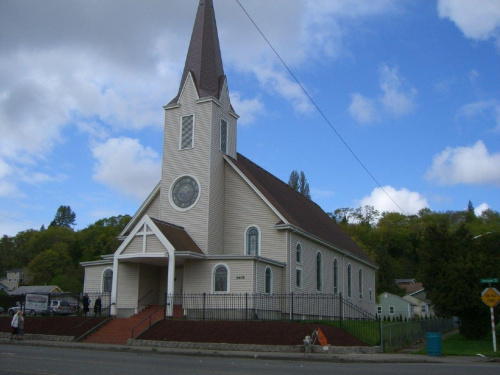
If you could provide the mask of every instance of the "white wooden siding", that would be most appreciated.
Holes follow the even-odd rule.
[[[85,274],[83,292],[101,292],[102,288],[102,275],[105,269],[110,268],[112,269],[112,262],[108,265],[104,265],[86,266],[85,269]]]
[[[123,250],[121,254],[135,254],[142,253],[143,251],[143,236],[141,235],[139,236],[135,236],[130,242],[124,250]]]
[[[227,265],[229,272],[229,293],[251,293],[253,289],[253,260],[210,260],[198,262],[196,261],[190,262],[186,262],[184,270],[184,293],[201,293],[205,292],[212,293],[212,285],[213,279],[212,275],[213,269],[217,264],[223,264]]]
[[[119,309],[128,308],[136,308],[138,299],[139,275],[139,264],[119,262],[118,268],[117,295],[116,307]]]
[[[231,166],[227,165],[225,176],[226,189],[225,204],[225,230],[224,234],[225,246],[224,244],[225,254],[230,254],[245,255],[245,233],[247,228],[252,225],[258,225],[260,232],[260,245],[261,243],[260,255],[281,262],[286,262],[287,255],[286,232],[276,230],[275,225],[280,219],[234,170]]]
[[[208,241],[208,210],[210,163],[209,152],[211,140],[209,136],[212,125],[212,102],[196,103],[197,95],[192,79],[188,76],[180,100],[180,107],[173,109],[165,110],[164,154],[163,152],[160,220],[174,223],[184,227],[202,250],[207,251]],[[177,211],[170,204],[169,197],[171,184],[181,176],[186,174],[195,176],[200,184],[200,198],[194,207],[184,212]],[[181,116],[194,114],[194,148],[185,150],[179,150],[179,143],[180,121]]]
[[[256,293],[265,293],[265,274],[266,268],[270,267],[272,272],[272,294],[279,294],[283,293],[282,277],[285,270],[284,268],[272,265],[262,262],[257,262],[257,288]]]
[[[146,238],[146,253],[162,253],[162,254],[166,253],[166,249],[156,236],[157,235],[148,235]]]
[[[145,211],[145,215],[146,214],[150,217],[158,219],[160,218],[160,196],[159,193],[149,205]]]
[[[351,263],[352,271],[352,297],[348,299],[358,305],[367,311],[374,312],[375,292],[375,269],[331,249],[325,247],[297,234],[292,234],[291,237],[291,291],[295,292],[312,293],[316,293],[316,255],[319,250],[322,255],[322,264],[323,284],[322,293],[332,294],[334,292],[333,277],[333,262],[337,257],[339,273],[339,292],[342,293],[343,297],[347,299],[347,266]],[[361,267],[363,274],[363,299],[359,300],[359,294],[358,271]],[[297,264],[295,255],[296,245],[299,241],[302,247],[302,264]],[[296,288],[296,273],[295,271],[298,266],[302,269],[302,289]],[[369,300],[369,290],[372,289],[372,301]],[[286,271],[289,273],[290,269]]]

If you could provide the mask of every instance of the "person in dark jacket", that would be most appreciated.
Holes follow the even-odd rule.
[[[101,300],[100,296],[98,296],[94,304],[94,316],[101,315]]]
[[[87,314],[89,311],[90,300],[87,293],[85,293],[82,299],[83,308],[84,316],[87,316]]]

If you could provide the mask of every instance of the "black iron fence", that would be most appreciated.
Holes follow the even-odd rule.
[[[371,345],[380,345],[380,321],[371,313],[343,298],[342,295],[294,293],[286,294],[217,294],[201,293],[199,294],[182,294],[166,295],[166,309],[172,307],[173,319],[232,321],[303,321],[334,325],[342,328]]]

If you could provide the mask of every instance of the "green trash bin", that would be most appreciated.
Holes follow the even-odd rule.
[[[427,332],[426,336],[427,342],[427,355],[430,356],[441,356],[442,348],[442,337],[440,332]]]

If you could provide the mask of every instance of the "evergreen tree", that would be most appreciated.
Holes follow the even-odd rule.
[[[290,175],[289,181],[288,184],[292,189],[300,193],[305,196],[309,199],[311,199],[310,190],[309,185],[305,176],[305,173],[301,170],[300,174],[295,170],[293,170]]]
[[[61,205],[58,209],[55,216],[54,220],[51,222],[50,227],[56,226],[59,227],[63,227],[70,228],[75,225],[76,215],[71,209],[70,206],[65,206]]]

